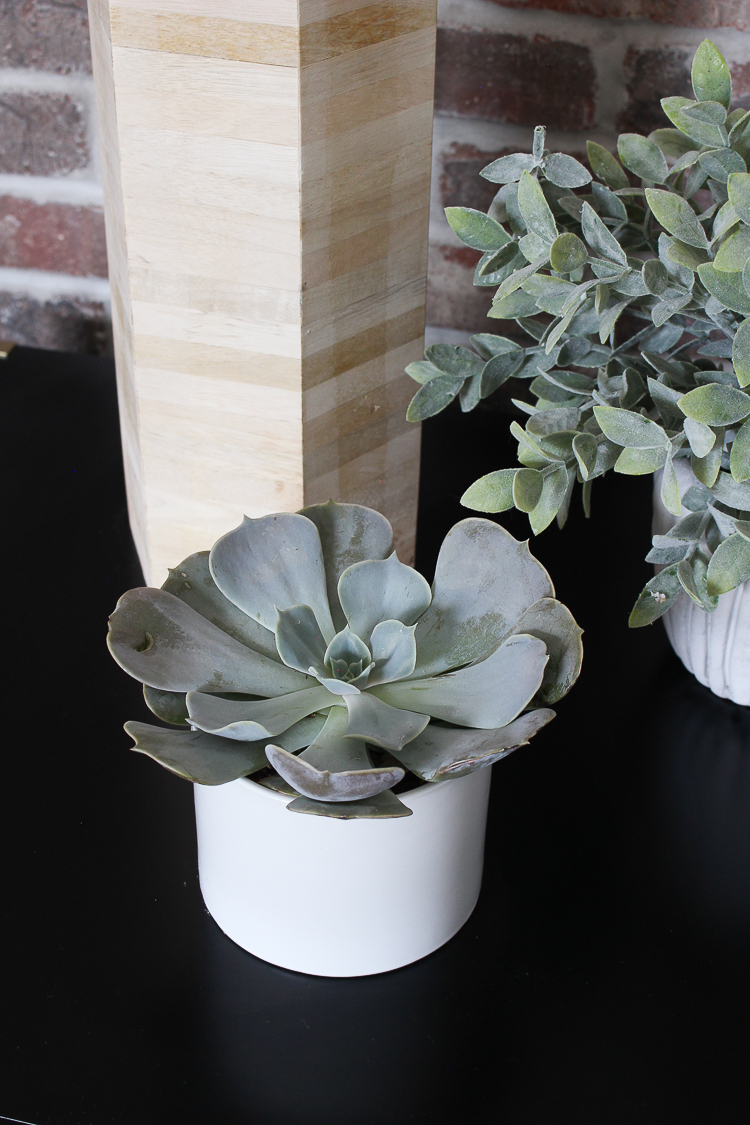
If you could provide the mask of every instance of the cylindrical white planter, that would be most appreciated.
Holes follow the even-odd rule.
[[[475,907],[481,884],[486,820],[491,770],[483,769],[461,778],[422,786],[399,797],[414,813],[405,818],[341,820],[287,811],[288,798],[244,778],[222,786],[195,786],[200,885],[206,906],[222,930],[241,947],[264,960],[291,970],[322,976],[343,977],[381,973],[416,961],[443,945],[461,928]]]
[[[717,610],[707,613],[684,592],[662,618],[672,647],[686,668],[705,686],[718,696],[746,706],[750,705],[750,583],[745,583],[734,590],[720,596]],[[654,534],[664,534],[676,523],[676,519],[663,505],[660,498],[661,474],[655,474],[653,504],[654,510],[652,530]],[[674,463],[682,496],[696,480],[688,463],[683,460]]]

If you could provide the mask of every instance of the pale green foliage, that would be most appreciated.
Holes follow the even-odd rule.
[[[472,516],[453,527],[441,547],[433,588],[392,552],[392,530],[386,518],[366,507],[329,502],[300,511],[247,520],[205,552],[191,556],[171,572],[163,588],[128,591],[110,618],[109,648],[119,665],[144,684],[145,703],[160,718],[181,730],[126,723],[137,749],[180,776],[202,784],[220,784],[256,774],[264,785],[292,797],[291,811],[343,818],[410,816],[410,809],[391,791],[409,771],[425,783],[456,777],[491,764],[526,742],[555,715],[547,706],[565,695],[579,674],[582,656],[581,632],[566,607],[556,600],[549,577],[527,548],[496,524]],[[435,353],[449,367],[465,360],[453,350]],[[540,498],[554,495],[538,473]]]
[[[745,531],[750,519],[750,111],[730,111],[731,79],[727,63],[708,39],[696,51],[692,72],[695,99],[667,97],[661,103],[673,128],[658,129],[648,137],[621,134],[615,155],[593,141],[586,145],[594,180],[578,162],[561,177],[561,156],[544,150],[544,128],[535,129],[533,153],[504,156],[480,173],[500,187],[479,238],[481,213],[451,207],[450,222],[457,234],[471,223],[471,246],[484,252],[475,272],[475,285],[496,287],[490,318],[515,321],[527,340],[482,334],[472,338],[475,350],[438,345],[428,350],[429,364],[412,364],[407,372],[422,385],[407,414],[416,421],[442,410],[458,395],[463,410],[471,410],[510,377],[529,380],[533,403],[514,401],[528,416],[525,426],[512,423],[521,468],[500,469],[475,482],[461,498],[466,507],[495,514],[514,507],[528,514],[533,533],[566,519],[575,482],[583,484],[583,507],[589,515],[591,482],[610,470],[631,476],[661,471],[661,500],[678,521],[668,536],[656,536],[648,560],[666,568],[646,586],[631,615],[631,625],[646,625],[666,611],[683,590],[710,613],[721,595],[749,579],[750,549]],[[699,483],[681,498],[675,463],[687,458]]]

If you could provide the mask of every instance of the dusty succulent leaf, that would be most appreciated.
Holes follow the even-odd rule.
[[[594,406],[594,414],[598,423],[606,437],[616,444],[628,448],[643,450],[655,450],[668,448],[669,440],[664,430],[656,423],[634,412],[615,407],[603,406]]]
[[[727,183],[729,202],[737,216],[744,222],[750,225],[750,173],[737,172],[729,176]]]
[[[727,183],[729,175],[739,172],[746,172],[745,162],[739,154],[727,148],[722,148],[702,152],[699,156],[699,162],[701,167],[711,178],[720,183]]]
[[[372,658],[375,666],[368,679],[368,686],[405,678],[413,672],[416,662],[416,643],[414,637],[415,626],[407,626],[396,620],[386,620],[378,623],[372,631],[371,640]]]
[[[362,505],[338,503],[330,500],[326,503],[303,508],[301,514],[313,522],[318,530],[323,553],[328,601],[335,629],[339,631],[346,625],[346,619],[338,599],[338,583],[342,573],[350,566],[365,559],[386,559],[393,549],[393,535],[390,523],[381,513]]]
[[[407,708],[457,725],[485,728],[503,726],[513,720],[529,703],[539,690],[548,658],[544,643],[534,637],[518,634],[507,639],[481,661],[440,676],[413,679],[372,689],[374,695],[395,707]]]
[[[413,625],[429,606],[431,599],[430,587],[424,578],[412,568],[400,562],[394,552],[388,559],[377,561],[365,560],[347,569],[339,580],[339,598],[352,631],[367,644],[374,627],[382,620],[396,620],[408,626]]]
[[[687,200],[671,192],[659,189],[646,188],[646,198],[650,208],[658,223],[670,234],[684,243],[705,250],[708,246],[707,237],[695,213]]]
[[[554,598],[544,598],[535,603],[525,611],[514,627],[511,634],[523,633],[536,637],[544,642],[549,658],[536,700],[551,705],[560,700],[571,688],[579,676],[583,659],[582,630],[577,624],[567,607]]]
[[[750,257],[750,228],[744,226],[728,238],[721,246],[714,260],[714,269],[722,272],[733,273],[741,272]]]
[[[682,588],[677,571],[679,563],[667,567],[658,574],[647,583],[638,598],[629,618],[629,627],[636,628],[651,624],[669,610],[676,601],[682,592]]]
[[[659,259],[650,259],[644,262],[642,273],[644,284],[649,293],[656,296],[660,296],[667,288],[669,284],[669,276],[665,267]]]
[[[736,534],[724,540],[715,550],[708,565],[707,578],[707,587],[709,596],[718,596],[728,592],[750,579],[750,542],[742,535]]]
[[[464,244],[474,249],[484,252],[493,252],[504,246],[510,241],[510,237],[499,223],[483,212],[463,207],[447,207],[445,213],[448,223]]]
[[[615,472],[626,475],[648,475],[663,467],[667,461],[668,452],[667,448],[624,448],[617,458],[614,467]]]
[[[694,389],[681,397],[678,404],[683,413],[688,417],[709,426],[728,426],[740,421],[750,415],[750,395],[740,390],[717,383],[709,383]]]
[[[275,631],[278,611],[294,605],[307,605],[312,608],[327,643],[335,633],[327,597],[323,553],[318,529],[310,519],[299,514],[280,513],[253,519],[245,518],[240,526],[218,540],[210,552],[210,569],[216,584],[229,600],[269,630]]]
[[[460,502],[463,506],[476,511],[491,513],[498,513],[514,507],[513,492],[513,481],[518,469],[511,468],[496,471],[481,477],[470,486],[461,497]]]
[[[520,349],[492,356],[485,364],[480,376],[481,381],[480,388],[481,398],[486,398],[496,390],[505,382],[519,371],[524,362],[524,352]]]
[[[464,380],[461,376],[440,375],[421,387],[411,401],[407,413],[407,420],[413,422],[422,421],[439,413],[457,396],[463,385]]]
[[[711,147],[718,145],[723,145],[726,135],[725,130],[713,123],[702,121],[689,114],[689,110],[699,104],[691,99],[679,96],[675,96],[661,99],[661,106],[669,120],[683,133],[699,144]]]
[[[664,464],[660,492],[661,501],[668,512],[678,517],[682,514],[681,498],[679,484],[673,463],[672,457],[668,455]]]
[[[708,260],[707,252],[688,245],[676,239],[670,239],[670,243],[668,251],[668,256],[669,260],[693,272],[697,271],[698,267],[703,264]]]
[[[750,542],[750,521],[742,520],[734,520],[735,531],[740,534],[744,539]]]
[[[593,141],[587,141],[587,153],[590,164],[596,176],[613,191],[629,187],[628,177],[615,157],[604,147]]]
[[[524,171],[531,172],[535,165],[533,154],[521,153],[516,153],[499,158],[482,169],[480,176],[490,182],[504,184],[517,182],[521,177]]]
[[[318,683],[315,687],[293,692],[279,697],[248,701],[227,699],[209,693],[189,692],[187,696],[187,706],[191,723],[205,732],[240,741],[254,741],[266,738],[278,737],[301,720],[319,709],[329,708],[340,700]]]
[[[578,433],[573,441],[572,450],[576,458],[583,480],[586,481],[593,472],[597,457],[598,443],[593,435],[586,433]]]
[[[619,135],[618,142],[618,154],[623,165],[641,179],[652,182],[662,183],[666,180],[669,170],[664,156],[658,146],[646,137],[633,133],[627,133]]]
[[[490,653],[526,609],[541,598],[555,595],[548,573],[531,554],[527,543],[519,543],[502,526],[478,517],[470,517],[455,525],[447,535],[439,552],[434,579],[432,604],[416,625],[417,663],[412,677],[426,677],[480,659]]]
[[[436,782],[449,778],[459,777],[493,764],[530,741],[533,736],[555,717],[555,712],[544,707],[521,716],[509,725],[493,730],[474,731],[454,728],[433,723],[398,756],[416,776],[427,782]]]
[[[570,274],[584,265],[588,257],[588,253],[585,245],[573,232],[566,232],[557,236],[550,249],[550,262],[553,269],[560,273]]]
[[[409,364],[405,369],[406,374],[416,382],[423,385],[442,373],[435,365],[426,360],[421,360]]]
[[[294,800],[286,806],[287,810],[296,813],[309,814],[345,820],[352,819],[383,819],[410,816],[413,810],[404,804],[389,789],[372,797],[357,801],[339,802],[326,802],[302,796]]]
[[[706,583],[706,562],[698,555],[694,555],[691,561],[685,559],[677,564],[677,575],[683,590],[690,598],[706,612],[711,612],[715,610],[719,600],[708,593]]]
[[[732,350],[732,361],[740,386],[745,387],[750,385],[750,319],[746,319],[740,325],[734,338]]]
[[[137,722],[127,722],[124,729],[135,742],[134,750],[150,757],[172,772],[185,779],[205,785],[224,784],[259,771],[267,765],[263,746],[233,742],[201,732],[171,730]]]
[[[744,512],[750,512],[750,484],[746,482],[738,483],[727,472],[719,472],[712,489],[714,495],[721,503]]]
[[[742,482],[750,480],[750,418],[738,430],[733,440],[730,458],[730,471],[735,481]]]
[[[296,690],[310,684],[310,678],[249,649],[214,625],[184,602],[166,591],[142,588],[129,591],[119,601],[110,619],[108,646],[114,658],[126,672],[150,687],[168,691],[185,692],[194,690],[232,692],[273,696]]]
[[[678,130],[669,128],[660,128],[649,134],[649,139],[655,143],[665,155],[678,160],[693,149],[690,140]]]
[[[732,273],[716,270],[714,264],[710,262],[699,266],[697,271],[701,281],[705,287],[724,307],[741,314],[745,316],[750,315],[750,297],[743,284],[741,272]]]
[[[512,488],[513,504],[522,512],[529,513],[535,508],[541,496],[544,480],[541,471],[529,468],[522,468],[517,471],[514,477]]]
[[[582,233],[586,242],[596,253],[600,254],[607,260],[622,266],[627,267],[627,255],[614,237],[593,209],[588,203],[584,203],[582,211]]]
[[[507,320],[533,316],[537,312],[536,299],[532,296],[522,291],[519,287],[508,295],[500,299],[495,299],[491,308],[487,314],[489,318]]]
[[[144,700],[151,711],[159,718],[166,722],[176,726],[189,726],[189,721],[186,702],[186,693],[160,690],[144,685],[143,690]]]
[[[190,555],[176,568],[170,569],[168,578],[161,588],[178,598],[224,632],[248,647],[277,662],[280,660],[276,647],[273,633],[248,616],[228,599],[217,587],[210,572],[208,550]]]
[[[683,427],[693,453],[697,458],[703,458],[713,449],[715,442],[715,434],[708,425],[691,417],[687,417],[684,422]]]
[[[346,731],[348,736],[364,739],[372,745],[391,751],[399,751],[425,729],[429,721],[429,715],[389,705],[371,692],[345,697],[348,714],[348,724]]]
[[[728,111],[731,99],[732,83],[729,69],[720,51],[710,40],[706,39],[698,46],[693,60],[691,73],[693,90],[697,101],[714,101],[720,103]]]
[[[716,481],[721,467],[722,451],[722,443],[716,443],[711,451],[700,459],[693,454],[691,458],[691,468],[698,481],[707,488],[712,488]]]
[[[591,182],[592,177],[586,168],[574,158],[566,154],[560,153],[552,153],[541,163],[544,174],[549,181],[557,186],[565,188],[575,188],[582,187]]]
[[[554,217],[540,185],[536,179],[528,172],[524,172],[519,180],[518,193],[518,205],[524,221],[529,232],[535,234],[548,245],[552,244],[557,236],[558,232]]]
[[[539,499],[533,510],[529,512],[529,520],[532,531],[535,535],[540,534],[555,518],[565,499],[568,483],[567,471],[563,465],[545,474]]]
[[[628,219],[627,210],[620,197],[605,186],[594,181],[591,186],[596,210],[608,216],[624,222]]]

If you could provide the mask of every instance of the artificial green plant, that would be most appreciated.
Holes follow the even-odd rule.
[[[138,750],[184,778],[211,786],[250,776],[291,797],[290,811],[343,818],[408,816],[411,811],[391,790],[409,773],[423,783],[455,778],[489,765],[523,745],[555,715],[548,705],[563,697],[577,678],[582,659],[581,632],[566,607],[556,600],[549,575],[522,544],[494,522],[472,516],[450,530],[440,550],[433,587],[392,551],[392,527],[382,515],[363,506],[331,503],[245,521],[206,552],[192,555],[171,572],[162,589],[140,588],[124,594],[110,620],[108,647],[122,668],[144,684],[145,703],[169,728],[134,722],[125,724]]]
[[[529,380],[533,402],[513,400],[528,420],[511,424],[521,467],[501,469],[476,481],[461,498],[465,507],[494,514],[514,507],[527,513],[535,535],[555,521],[564,525],[576,481],[582,485],[584,510],[589,516],[592,482],[610,470],[629,475],[660,473],[660,499],[675,521],[666,535],[655,535],[647,560],[663,568],[641,593],[630,617],[631,626],[647,625],[668,610],[683,591],[709,613],[717,607],[718,597],[750,579],[750,110],[730,110],[731,80],[728,66],[714,43],[703,41],[691,65],[695,100],[669,96],[660,103],[673,128],[659,128],[647,137],[630,132],[619,136],[616,156],[594,141],[586,144],[591,172],[571,156],[546,151],[544,127],[535,128],[532,152],[502,156],[480,174],[500,187],[487,213],[463,207],[446,208],[448,223],[465,244],[483,253],[473,278],[477,286],[497,287],[489,317],[514,321],[520,330],[511,337],[483,333],[472,337],[473,349],[436,343],[406,371],[420,386],[409,407],[408,419],[418,421],[439,412],[458,396],[462,410],[469,411],[511,377]]]

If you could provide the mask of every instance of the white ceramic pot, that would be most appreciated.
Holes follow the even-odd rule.
[[[221,786],[195,786],[200,886],[208,910],[222,930],[241,947],[264,960],[288,969],[321,976],[344,977],[381,973],[416,961],[443,945],[462,927],[474,909],[481,886],[485,829],[491,770],[485,768],[459,779],[421,786],[399,797],[414,813],[403,818],[342,820],[286,811],[290,799],[244,778]]]
[[[708,614],[686,594],[682,594],[662,619],[672,647],[685,666],[705,686],[718,696],[746,706],[750,705],[750,581],[720,597],[717,609]],[[652,529],[654,534],[664,534],[676,523],[676,519],[663,505],[660,498],[661,471],[654,476],[653,520]],[[674,463],[682,496],[696,480],[687,461],[679,460]]]

